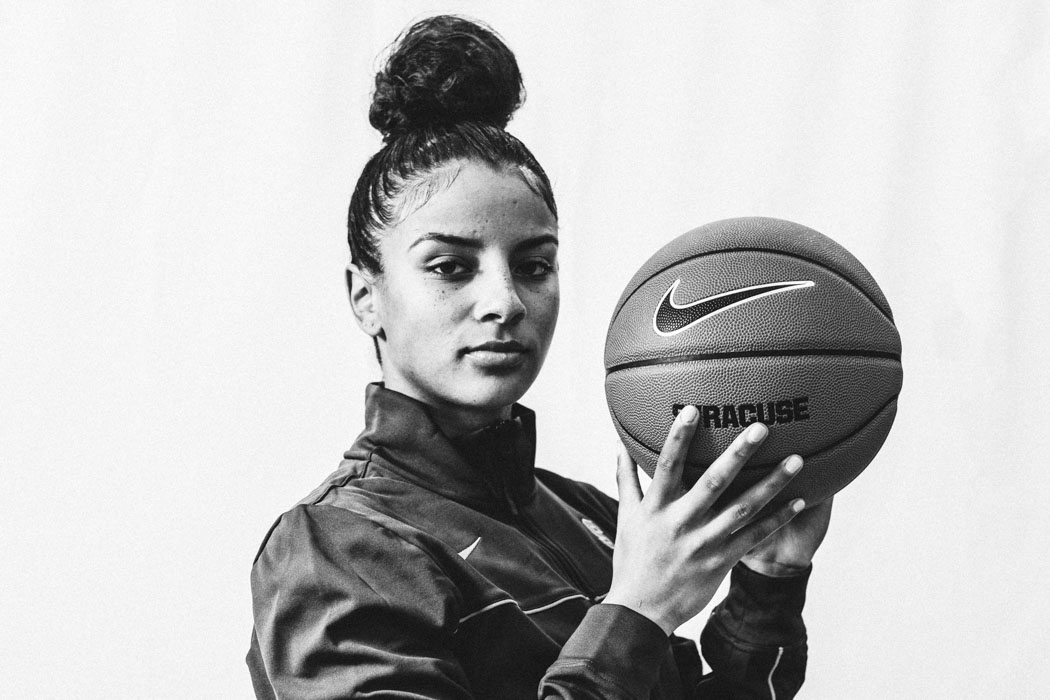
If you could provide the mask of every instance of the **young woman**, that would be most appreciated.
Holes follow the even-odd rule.
[[[803,681],[807,641],[801,613],[811,559],[827,528],[830,502],[804,512],[799,500],[760,520],[752,518],[801,467],[801,458],[790,456],[763,481],[723,509],[715,501],[766,435],[765,425],[750,425],[693,487],[680,486],[686,447],[697,425],[695,408],[682,410],[664,447],[658,472],[643,496],[633,461],[622,451],[618,467],[619,503],[592,487],[534,467],[534,414],[516,403],[538,376],[555,327],[559,307],[557,210],[548,177],[525,146],[503,129],[521,100],[521,79],[512,53],[493,32],[467,20],[442,16],[421,21],[400,38],[377,82],[370,120],[385,135],[385,145],[366,165],[353,195],[349,214],[349,296],[358,324],[375,342],[384,380],[367,388],[366,426],[337,471],[273,525],[251,571],[255,624],[248,660],[258,698],[612,698],[791,697]],[[731,590],[701,635],[703,651],[713,671],[704,676],[696,645],[671,633],[705,606],[731,568]]]

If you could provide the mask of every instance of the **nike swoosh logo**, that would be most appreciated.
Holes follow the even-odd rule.
[[[480,535],[474,542],[458,553],[458,554],[462,559],[466,560],[475,549],[480,542],[481,538]]]
[[[669,288],[659,303],[653,318],[653,328],[658,335],[666,337],[679,333],[693,326],[704,319],[733,307],[767,296],[796,289],[814,286],[814,281],[793,281],[763,284],[722,293],[685,304],[675,302],[674,295],[682,280],[678,278]]]

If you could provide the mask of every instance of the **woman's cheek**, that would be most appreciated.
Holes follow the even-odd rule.
[[[556,323],[560,307],[560,292],[557,280],[555,277],[543,298],[544,309],[543,314],[546,324],[552,333]]]

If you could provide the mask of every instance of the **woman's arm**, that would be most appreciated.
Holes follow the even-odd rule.
[[[260,697],[325,698],[347,697],[356,691],[372,690],[386,697],[472,698],[470,683],[455,654],[454,626],[447,621],[461,618],[458,585],[425,550],[370,518],[326,505],[293,508],[274,528],[258,557],[252,575],[256,641],[250,662]],[[620,507],[612,589],[606,603],[592,607],[540,684],[543,698],[644,698],[663,671],[671,673],[669,630],[694,613],[689,605],[703,606],[739,554],[717,552],[719,538],[743,549],[748,540],[732,540],[759,524],[744,524],[740,509],[709,515],[685,508],[672,509],[687,495],[665,488],[662,507],[642,502],[658,492],[652,489],[642,498],[633,463],[620,459],[621,492],[636,486],[630,519]],[[755,615],[746,611],[763,607],[762,596],[734,579],[734,587],[721,609],[724,624],[714,632],[717,647],[745,642]],[[654,565],[664,557],[689,557],[675,548],[703,542],[701,559],[708,563],[686,575]],[[791,471],[782,468],[743,497],[755,513],[786,483]],[[635,607],[618,602],[615,593],[627,600],[668,596],[679,600],[664,608],[674,615],[657,616],[669,629]],[[715,678],[738,690],[757,682],[752,664],[745,680],[734,675],[735,657],[716,670]],[[758,443],[728,452],[719,468],[728,480]],[[689,429],[669,441],[666,479],[680,478],[681,466],[673,464]],[[769,530],[792,515],[786,511],[760,523]],[[644,506],[665,517],[646,521],[640,517]],[[780,663],[781,673],[793,667],[793,652]],[[773,604],[772,614],[787,614],[789,606]],[[733,626],[742,611],[749,624]],[[667,514],[680,515],[683,522],[676,526]],[[671,583],[686,590],[665,591]],[[654,524],[666,529],[663,535],[651,528]],[[725,525],[726,512],[736,527]],[[696,533],[709,533],[710,542]],[[718,494],[708,487],[712,501]]]
[[[619,459],[618,482],[621,497],[614,562],[613,585],[604,607],[624,607],[651,623],[620,622],[618,631],[604,635],[615,640],[613,656],[597,646],[585,620],[545,679],[544,697],[573,697],[564,690],[583,684],[583,675],[614,684],[655,682],[660,662],[649,662],[646,673],[624,660],[629,657],[660,658],[651,651],[659,647],[665,655],[670,642],[689,697],[791,697],[801,683],[805,672],[806,640],[801,615],[809,564],[792,572],[799,575],[777,580],[736,563],[752,549],[755,559],[799,563],[801,559],[787,557],[791,547],[771,545],[756,550],[795,516],[801,503],[797,501],[753,523],[752,518],[784,487],[802,465],[797,457],[786,460],[774,472],[724,509],[714,509],[715,502],[763,440],[768,430],[761,425],[744,432],[691,489],[683,490],[680,485],[686,450],[696,426],[695,410],[685,410],[679,416],[664,447],[653,482],[643,497],[633,462],[624,450]],[[704,650],[715,672],[703,678],[694,644],[668,635],[705,606],[724,576],[736,564],[729,596],[716,610],[704,634]],[[797,542],[808,532],[816,532],[814,517],[807,513],[809,524],[779,542]],[[624,688],[614,697],[644,697],[648,688]],[[809,558],[823,536],[822,530],[809,551]]]

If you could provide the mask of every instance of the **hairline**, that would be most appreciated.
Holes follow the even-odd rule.
[[[396,214],[391,222],[375,232],[380,234],[384,233],[399,225],[430,201],[434,196],[448,190],[460,175],[467,165],[474,164],[484,167],[494,174],[514,176],[521,180],[535,196],[539,197],[557,222],[557,214],[551,210],[537,184],[539,176],[524,166],[511,163],[503,163],[495,164],[482,158],[465,156],[450,159],[439,165],[426,171],[416,173],[416,177],[402,191]],[[376,275],[382,275],[382,262],[379,258],[380,269],[376,271]]]

